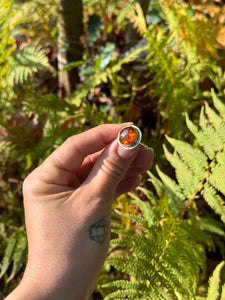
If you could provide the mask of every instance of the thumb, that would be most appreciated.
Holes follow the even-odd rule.
[[[135,158],[138,151],[138,147],[128,150],[122,148],[115,139],[102,153],[97,160],[95,164],[86,181],[92,182],[93,186],[92,185],[92,190],[96,196],[101,196],[105,194],[109,195],[114,196],[117,187],[123,179],[124,176]]]

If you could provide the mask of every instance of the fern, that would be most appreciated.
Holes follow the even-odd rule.
[[[219,264],[218,264],[211,277],[209,281],[208,295],[207,296],[206,300],[221,300],[225,299],[225,263],[224,261]]]
[[[156,131],[160,132],[162,129],[167,133],[180,138],[184,129],[185,123],[181,115],[187,112],[194,115],[196,109],[202,105],[202,95],[201,82],[208,81],[215,85],[219,92],[223,91],[224,75],[222,70],[215,60],[211,59],[212,56],[218,58],[217,52],[215,48],[215,36],[219,29],[218,25],[209,26],[208,19],[201,20],[189,13],[192,9],[189,5],[183,1],[175,1],[159,0],[160,7],[159,12],[164,17],[165,26],[154,25],[150,25],[145,34],[146,39],[147,37],[148,53],[145,62],[148,71],[150,96],[157,100],[158,108],[158,122],[159,126]],[[215,19],[209,21],[218,24]]]
[[[139,34],[143,35],[145,34],[147,29],[146,24],[145,18],[140,4],[137,1],[134,5],[135,10],[129,10],[127,13],[127,17],[131,23],[132,23],[134,28],[139,32]]]
[[[26,262],[27,256],[27,241],[25,229],[23,227],[19,228],[14,228],[14,232],[11,236],[7,238],[7,246],[5,250],[4,255],[2,262],[2,264],[0,267],[0,278],[1,278],[7,273],[5,272],[10,272],[8,278],[8,282],[12,280],[24,264]]]
[[[192,299],[195,291],[197,279],[200,270],[204,265],[204,253],[202,247],[194,243],[194,239],[189,234],[186,222],[180,220],[173,215],[168,205],[168,199],[165,197],[157,207],[151,208],[149,203],[142,201],[135,196],[133,203],[139,206],[142,213],[142,218],[135,215],[126,215],[141,225],[141,231],[137,232],[130,230],[113,230],[113,232],[119,234],[120,239],[115,239],[111,241],[112,245],[116,245],[124,250],[108,259],[107,263],[111,264],[122,272],[130,276],[131,281],[121,280],[112,282],[104,285],[103,288],[115,288],[117,290],[107,295],[104,299],[164,299]],[[162,206],[164,211],[162,216]],[[152,196],[149,194],[150,200]]]
[[[21,17],[21,21],[18,27],[18,31],[23,32],[27,37],[33,41],[35,41],[35,45],[39,48],[44,47],[51,45],[56,45],[57,41],[57,30],[56,26],[57,22],[57,5],[55,0],[37,0],[34,2],[27,1],[22,3],[15,1],[14,5],[14,9],[18,9]]]
[[[46,56],[45,55],[44,50],[40,49],[39,49],[33,45],[29,45],[19,50],[15,53],[15,57],[12,59],[11,66],[12,64],[11,71],[9,77],[13,85],[13,82],[18,83],[23,83],[23,82],[28,80],[28,79],[31,75],[39,70],[44,68],[49,70],[53,69],[48,62],[48,60]]]
[[[0,29],[1,27],[0,36],[0,63],[1,67],[0,78],[0,96],[3,101],[3,99],[10,100],[13,96],[12,86],[9,83],[8,79],[10,67],[11,67],[10,60],[11,55],[15,52],[15,48],[16,48],[14,36],[15,32],[15,28],[19,23],[21,19],[20,15],[18,10],[14,10],[12,1],[8,0],[0,0]]]
[[[225,222],[225,208],[224,203],[225,191],[224,184],[225,162],[225,141],[223,129],[225,125],[224,115],[219,112],[225,111],[225,107],[219,99],[214,94],[213,99],[215,107],[220,107],[220,111],[217,113],[208,106],[208,104],[205,104],[205,109],[201,111],[199,122],[199,127],[193,124],[187,116],[187,125],[196,138],[196,144],[199,143],[195,147],[185,142],[169,138],[167,139],[175,149],[173,154],[168,151],[165,146],[165,153],[167,158],[174,168],[176,173],[177,183],[159,171],[159,174],[167,189],[171,191],[171,198],[177,198],[187,202],[185,203],[189,208],[197,198],[203,197],[216,213],[220,215],[222,221]]]
[[[122,59],[118,59],[116,58],[112,60],[110,65],[100,72],[96,70],[95,74],[90,76],[86,78],[85,82],[83,84],[79,84],[75,92],[71,95],[70,99],[71,103],[77,105],[78,107],[85,98],[86,98],[88,93],[92,93],[95,87],[100,84],[105,83],[107,83],[110,79],[113,84],[114,80],[114,79],[121,70],[123,66],[123,65],[128,64],[132,62],[136,59],[140,52],[141,52],[146,49],[146,46],[143,46],[137,49],[132,49],[131,53],[130,53]]]
[[[160,180],[149,172],[150,180],[155,188],[156,194],[142,187],[138,188],[150,202],[143,202],[136,194],[131,194],[135,205],[139,206],[141,214],[128,214],[120,213],[123,217],[127,217],[135,222],[137,226],[126,230],[112,230],[119,236],[111,241],[114,250],[107,262],[126,275],[130,280],[119,280],[103,285],[105,289],[110,288],[110,292],[104,299],[195,299],[197,286],[200,276],[200,269],[205,274],[205,245],[210,250],[215,250],[216,237],[225,240],[224,224],[211,217],[205,212],[205,216],[199,216],[195,201],[203,197],[214,212],[220,215],[222,221],[225,222],[224,191],[224,183],[225,163],[224,159],[225,151],[222,129],[225,123],[224,114],[224,106],[213,92],[214,105],[220,109],[216,112],[206,104],[200,113],[199,126],[194,125],[187,117],[187,125],[195,136],[195,146],[172,138],[167,138],[170,144],[174,147],[175,151],[171,153],[164,147],[167,159],[175,169],[176,181],[165,174],[157,167]],[[214,136],[210,137],[213,129]]]

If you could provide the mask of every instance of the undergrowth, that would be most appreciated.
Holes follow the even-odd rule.
[[[131,0],[109,1],[83,0],[84,32],[82,39],[84,51],[82,60],[65,66],[63,70],[79,67],[80,82],[68,97],[58,97],[57,36],[57,5],[55,0],[22,1],[0,0],[0,294],[0,298],[9,293],[21,279],[26,262],[27,246],[21,189],[22,183],[27,174],[38,165],[69,136],[103,123],[134,121],[143,131],[143,141],[155,149],[155,162],[152,172],[144,176],[139,190],[116,200],[115,207],[119,214],[113,214],[113,237],[109,258],[99,278],[98,288],[107,299],[224,299],[224,224],[225,218],[224,204],[225,142],[224,77],[224,5],[222,1],[206,1],[201,3],[169,0],[150,1],[146,19],[138,1]],[[139,41],[130,47],[126,43],[131,25],[136,30]],[[216,253],[218,260],[211,262],[211,253]]]

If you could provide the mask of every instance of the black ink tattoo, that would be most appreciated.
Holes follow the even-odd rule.
[[[108,226],[105,220],[103,218],[92,225],[90,227],[89,231],[89,235],[90,239],[100,244],[103,244],[106,240],[108,233]]]

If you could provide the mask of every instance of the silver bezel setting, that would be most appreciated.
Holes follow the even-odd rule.
[[[141,131],[137,126],[133,125],[129,125],[124,127],[119,131],[117,139],[120,146],[125,149],[129,150],[133,149],[139,145],[141,141],[142,137],[142,135]],[[134,128],[137,134],[137,137],[135,141],[129,145],[125,145],[121,143],[120,138],[121,133],[124,129],[128,128],[130,127]]]

